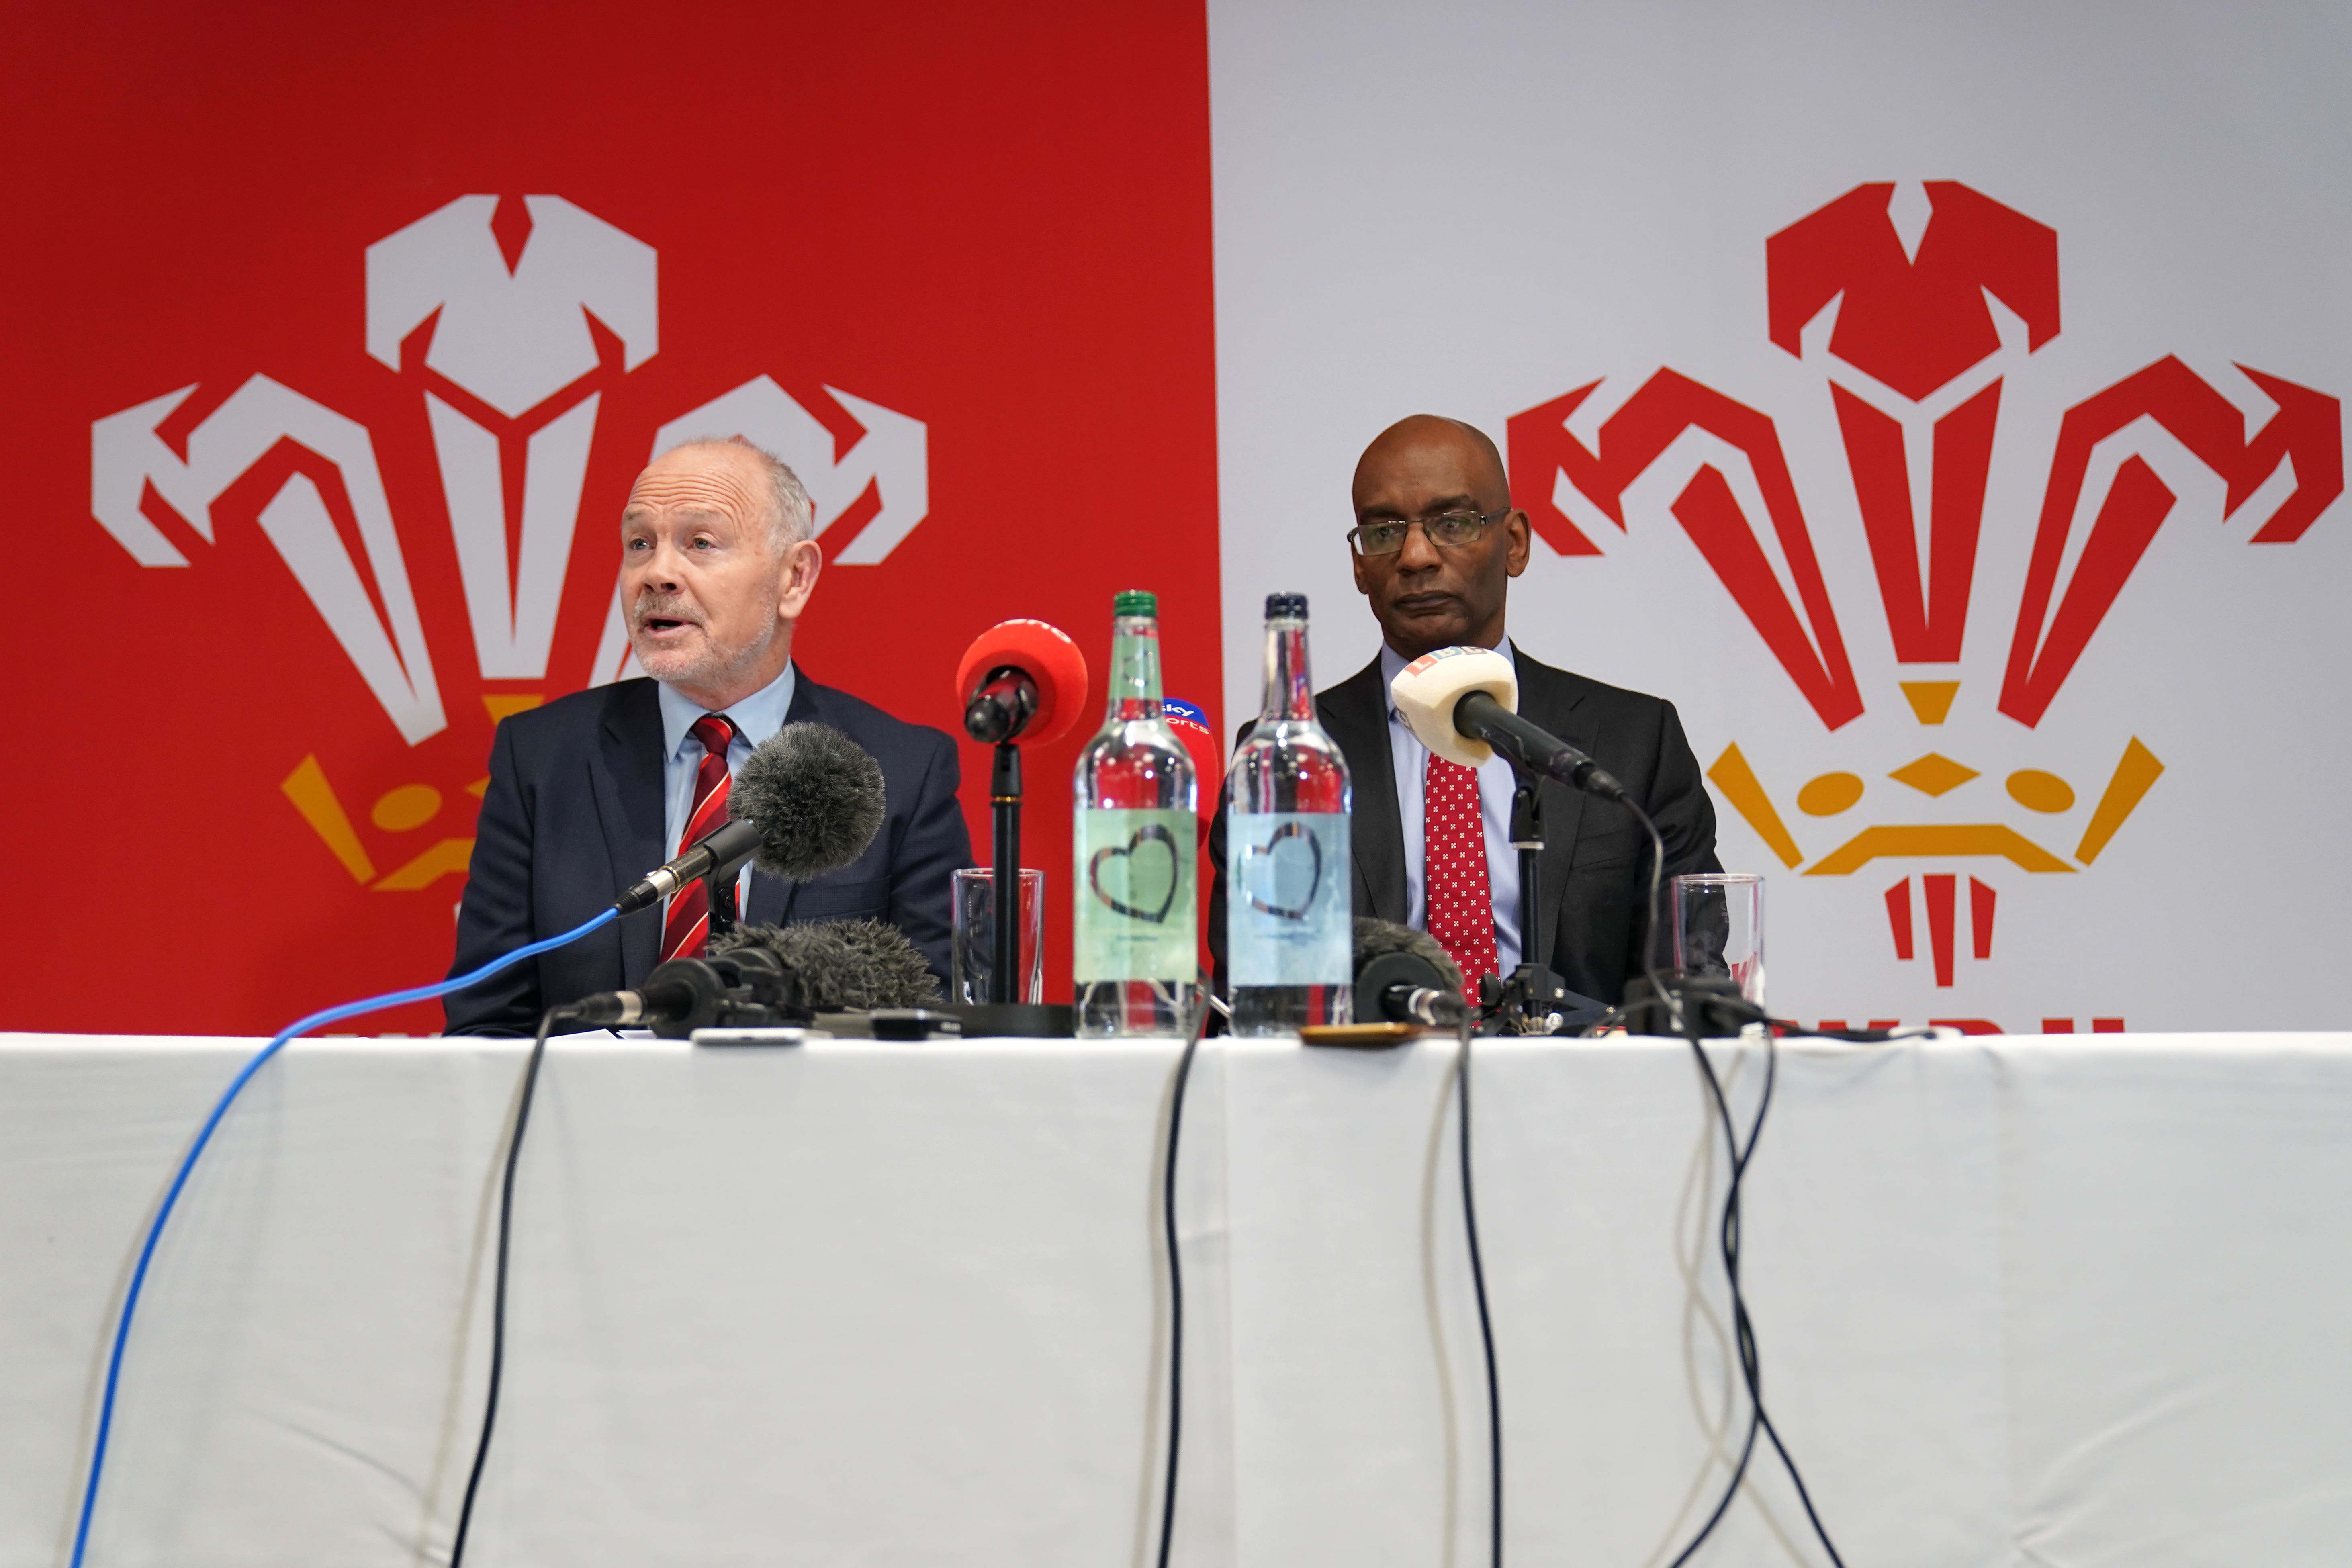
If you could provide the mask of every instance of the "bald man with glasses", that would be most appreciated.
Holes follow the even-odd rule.
[[[1613,1005],[1643,965],[1649,865],[1646,837],[1623,810],[1546,781],[1540,795],[1546,847],[1539,863],[1540,921],[1531,942],[1519,929],[1517,855],[1509,837],[1512,767],[1499,756],[1475,771],[1431,757],[1391,707],[1389,683],[1410,660],[1442,647],[1493,647],[1515,663],[1522,715],[1595,757],[1655,819],[1666,847],[1665,876],[1717,869],[1714,810],[1672,704],[1544,665],[1513,647],[1505,629],[1509,581],[1525,572],[1531,544],[1528,515],[1511,505],[1506,468],[1492,440],[1466,423],[1417,415],[1383,430],[1359,459],[1351,492],[1357,525],[1348,532],[1355,580],[1383,631],[1383,648],[1370,666],[1318,696],[1318,719],[1347,755],[1353,784],[1354,911],[1427,931],[1445,946],[1474,984],[1481,972],[1509,975],[1528,951],[1547,962],[1574,993]],[[1223,819],[1210,845],[1216,868],[1209,934],[1221,975],[1224,962]]]

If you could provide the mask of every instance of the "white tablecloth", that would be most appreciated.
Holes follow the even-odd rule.
[[[469,1561],[481,1564],[1141,1563],[1153,1539],[1167,1319],[1154,1185],[1174,1044],[835,1044],[738,1052],[585,1037],[551,1047],[520,1182],[507,1401]],[[1790,1045],[1748,1189],[1746,1272],[1774,1416],[1849,1564],[2335,1563],[2352,1537],[2352,1036],[1995,1039],[1865,1050]],[[131,1344],[92,1563],[415,1565],[445,1554],[479,1408],[497,1156],[522,1058],[519,1042],[299,1042],[258,1077],[206,1154],[159,1254]],[[1450,1043],[1372,1054],[1210,1043],[1194,1068],[1181,1159],[1188,1362],[1178,1560],[1275,1565],[1483,1563],[1485,1394],[1454,1179]],[[1724,1285],[1710,1247],[1724,1161],[1685,1047],[1481,1041],[1472,1068],[1480,1213],[1504,1384],[1509,1552],[1518,1563],[1661,1563],[1713,1500],[1728,1390]],[[113,1309],[171,1166],[252,1041],[0,1037],[0,1564],[54,1568],[68,1542]],[[1705,1561],[1825,1563],[1768,1455]],[[1716,1047],[1750,1106],[1761,1056]]]

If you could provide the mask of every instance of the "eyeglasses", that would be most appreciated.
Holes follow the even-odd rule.
[[[1346,534],[1352,548],[1364,556],[1385,556],[1402,552],[1412,528],[1420,527],[1430,542],[1440,547],[1462,547],[1476,542],[1487,525],[1509,515],[1508,508],[1484,516],[1469,511],[1449,511],[1433,519],[1410,521],[1384,521],[1360,524]]]

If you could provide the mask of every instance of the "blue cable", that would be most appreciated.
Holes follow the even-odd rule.
[[[527,959],[572,942],[618,918],[618,909],[608,909],[571,931],[529,944],[457,978],[336,1006],[304,1016],[279,1033],[244,1066],[219,1099],[182,1162],[148,1230],[124,1302],[112,1344],[95,1442],[71,1559],[72,1568],[82,1568],[106,1454],[125,1346],[145,1279],[162,1233],[197,1161],[227,1110],[254,1074],[291,1039],[331,1024],[392,1006],[435,999],[459,991]]]

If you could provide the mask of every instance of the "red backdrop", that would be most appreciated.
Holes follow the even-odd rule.
[[[973,632],[1016,613],[1063,624],[1101,677],[1116,588],[1160,591],[1170,692],[1220,707],[1205,27],[1198,6],[1091,4],[1023,7],[724,5],[697,8],[414,6],[379,17],[311,7],[149,9],[108,21],[68,7],[18,12],[7,125],[11,360],[5,406],[16,546],[60,569],[27,582],[10,624],[9,863],[71,873],[11,902],[10,946],[39,978],[0,1017],[7,1028],[263,1032],[318,1005],[436,977],[447,963],[461,874],[386,889],[446,839],[468,837],[495,709],[584,685],[611,606],[618,509],[660,426],[764,374],[854,447],[858,422],[824,389],[840,388],[926,426],[929,516],[877,565],[829,563],[795,649],[804,670],[909,719],[953,729],[955,658]],[[367,354],[365,248],[466,194],[557,195],[658,253],[659,351],[632,372],[609,358],[545,679],[482,677],[419,378]],[[366,562],[332,467],[282,444],[211,504],[212,542],[149,493],[146,512],[188,565],[145,566],[92,518],[92,422],[195,384],[159,436],[175,444],[257,373],[364,426],[372,437],[447,722],[408,745],[256,521],[294,470],[318,478],[352,557]],[[1067,994],[1066,779],[1085,731],[1031,758],[1027,860],[1053,878],[1049,991]],[[359,854],[339,854],[284,789],[308,757],[348,820]],[[964,746],[964,803],[984,859],[986,753]],[[357,1026],[425,1031],[438,1008],[412,1008]]]

